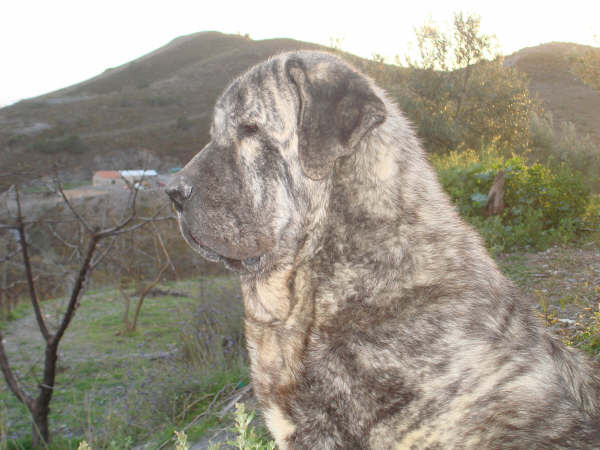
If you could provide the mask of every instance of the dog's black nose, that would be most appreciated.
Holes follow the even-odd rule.
[[[181,177],[177,177],[165,188],[165,192],[170,198],[176,210],[180,212],[183,210],[183,207],[186,200],[189,199],[192,193],[192,186],[185,178]]]

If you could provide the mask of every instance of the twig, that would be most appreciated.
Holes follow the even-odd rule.
[[[105,251],[97,257],[92,260],[90,267],[90,271],[93,271],[104,259],[109,253],[112,249],[116,240],[115,238],[112,238]]]
[[[175,271],[175,267],[171,260],[170,256],[168,252],[161,236],[154,222],[152,222],[152,225],[154,229],[161,248],[163,251],[167,260],[167,262],[171,267],[173,271]]]
[[[27,281],[25,280],[15,280],[6,286],[6,287],[0,290],[4,291],[8,291],[13,288],[21,284],[27,284]],[[39,279],[39,276],[35,276],[33,281],[35,282],[36,281]]]
[[[49,224],[63,224],[65,223],[80,222],[76,219],[63,219],[59,220],[41,219],[33,220],[29,221],[23,220],[22,223],[26,226],[34,225],[39,223],[43,221],[44,223]],[[12,229],[17,230],[20,225],[16,223],[12,224],[2,223],[4,224],[0,224],[0,229]]]
[[[192,402],[184,408],[184,410],[177,415],[176,419],[182,419],[184,418],[186,413],[197,404],[206,399],[212,396],[212,394],[206,394],[204,395]],[[192,395],[191,393],[190,396]]]
[[[84,226],[87,231],[92,234],[95,233],[93,229],[87,222],[77,211],[70,202],[67,197],[60,182],[58,175],[55,175],[55,182],[57,186],[57,190],[65,203],[69,209],[80,223]]]
[[[52,235],[64,245],[75,250],[79,256],[81,256],[80,252],[79,245],[70,243],[70,242],[65,239],[56,232],[53,227],[48,224],[46,224],[48,229]]]
[[[251,386],[250,384],[246,386],[239,390],[237,394],[233,396],[231,401],[221,410],[219,414],[219,418],[223,418],[232,407],[244,396],[251,390]]]
[[[234,384],[226,384],[216,393],[213,399],[209,405],[208,405],[207,409],[198,415],[188,424],[183,428],[184,431],[188,429],[190,427],[196,424],[197,420],[201,417],[208,414],[213,406],[216,402],[219,397],[226,389],[231,387]]]
[[[128,225],[136,218],[137,214],[136,202],[137,196],[139,190],[135,188],[132,188],[131,193],[128,199],[127,209],[129,212],[128,216],[124,214],[122,221],[112,228],[105,230],[99,233],[99,237],[102,238],[109,235],[113,235],[120,234],[123,229]],[[127,185],[127,180],[125,180]],[[158,210],[157,213],[158,216]]]
[[[121,234],[130,233],[150,223],[158,221],[167,220],[172,220],[172,216],[167,216],[159,217],[158,215],[161,211],[162,207],[152,216],[148,218],[137,218],[140,222],[130,227],[126,227],[131,221],[135,217],[130,217],[130,219],[107,230],[101,231],[98,235],[101,239],[107,235],[117,235]]]
[[[157,275],[153,281],[147,286],[144,289],[140,294],[138,299],[134,313],[133,320],[130,326],[130,330],[133,331],[136,329],[138,317],[144,300],[146,296],[151,289],[158,284],[163,274],[169,266],[168,261],[159,271]]]
[[[7,262],[10,260],[20,252],[18,248],[12,252],[6,255],[2,258],[1,257],[0,262]]]
[[[226,389],[234,385],[232,384],[226,384],[215,394],[213,399],[206,409],[201,413],[196,416],[190,423],[183,427],[181,431],[185,431],[192,426],[196,424],[199,419],[207,415],[216,402],[219,397]],[[172,438],[171,438],[161,444],[156,450],[160,450],[165,447],[168,443],[172,441]]]

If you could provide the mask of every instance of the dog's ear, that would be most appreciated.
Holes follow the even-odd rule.
[[[287,61],[285,66],[287,77],[296,89],[299,101],[298,122],[299,156],[302,169],[305,175],[314,180],[322,179],[331,171],[337,158],[351,154],[366,134],[374,128],[383,123],[386,117],[386,111],[384,103],[375,93],[365,78],[342,63],[328,65],[319,69],[327,72],[313,75],[300,58],[292,58]]]

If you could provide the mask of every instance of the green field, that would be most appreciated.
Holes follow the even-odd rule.
[[[50,423],[53,449],[76,448],[83,438],[95,448],[128,448],[141,442],[151,442],[150,448],[170,439],[175,429],[181,429],[193,422],[185,431],[190,439],[198,439],[207,428],[219,425],[220,419],[210,411],[204,414],[210,404],[213,408],[248,383],[242,338],[242,307],[237,278],[213,277],[161,286],[162,290],[177,292],[177,296],[162,295],[146,297],[136,332],[123,333],[122,317],[125,304],[117,290],[93,291],[84,295],[79,309],[61,344],[56,389],[51,405]],[[42,339],[31,314],[3,324],[9,359],[32,395],[43,351]],[[0,390],[0,413],[4,448],[30,448],[31,422],[27,409],[17,401],[2,382]],[[50,318],[62,309],[62,301],[49,301],[44,304],[44,314]]]

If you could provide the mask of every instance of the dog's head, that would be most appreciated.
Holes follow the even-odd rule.
[[[301,52],[281,55],[256,66],[232,83],[217,101],[211,131],[211,140],[179,173],[166,189],[178,214],[181,231],[190,246],[210,260],[224,262],[229,268],[240,271],[255,271],[267,255],[276,261],[281,253],[294,252],[293,243],[301,239],[299,235],[310,221],[317,204],[322,202],[336,160],[353,153],[365,135],[384,121],[386,114],[384,103],[374,92],[368,80],[332,55],[316,52]]]

